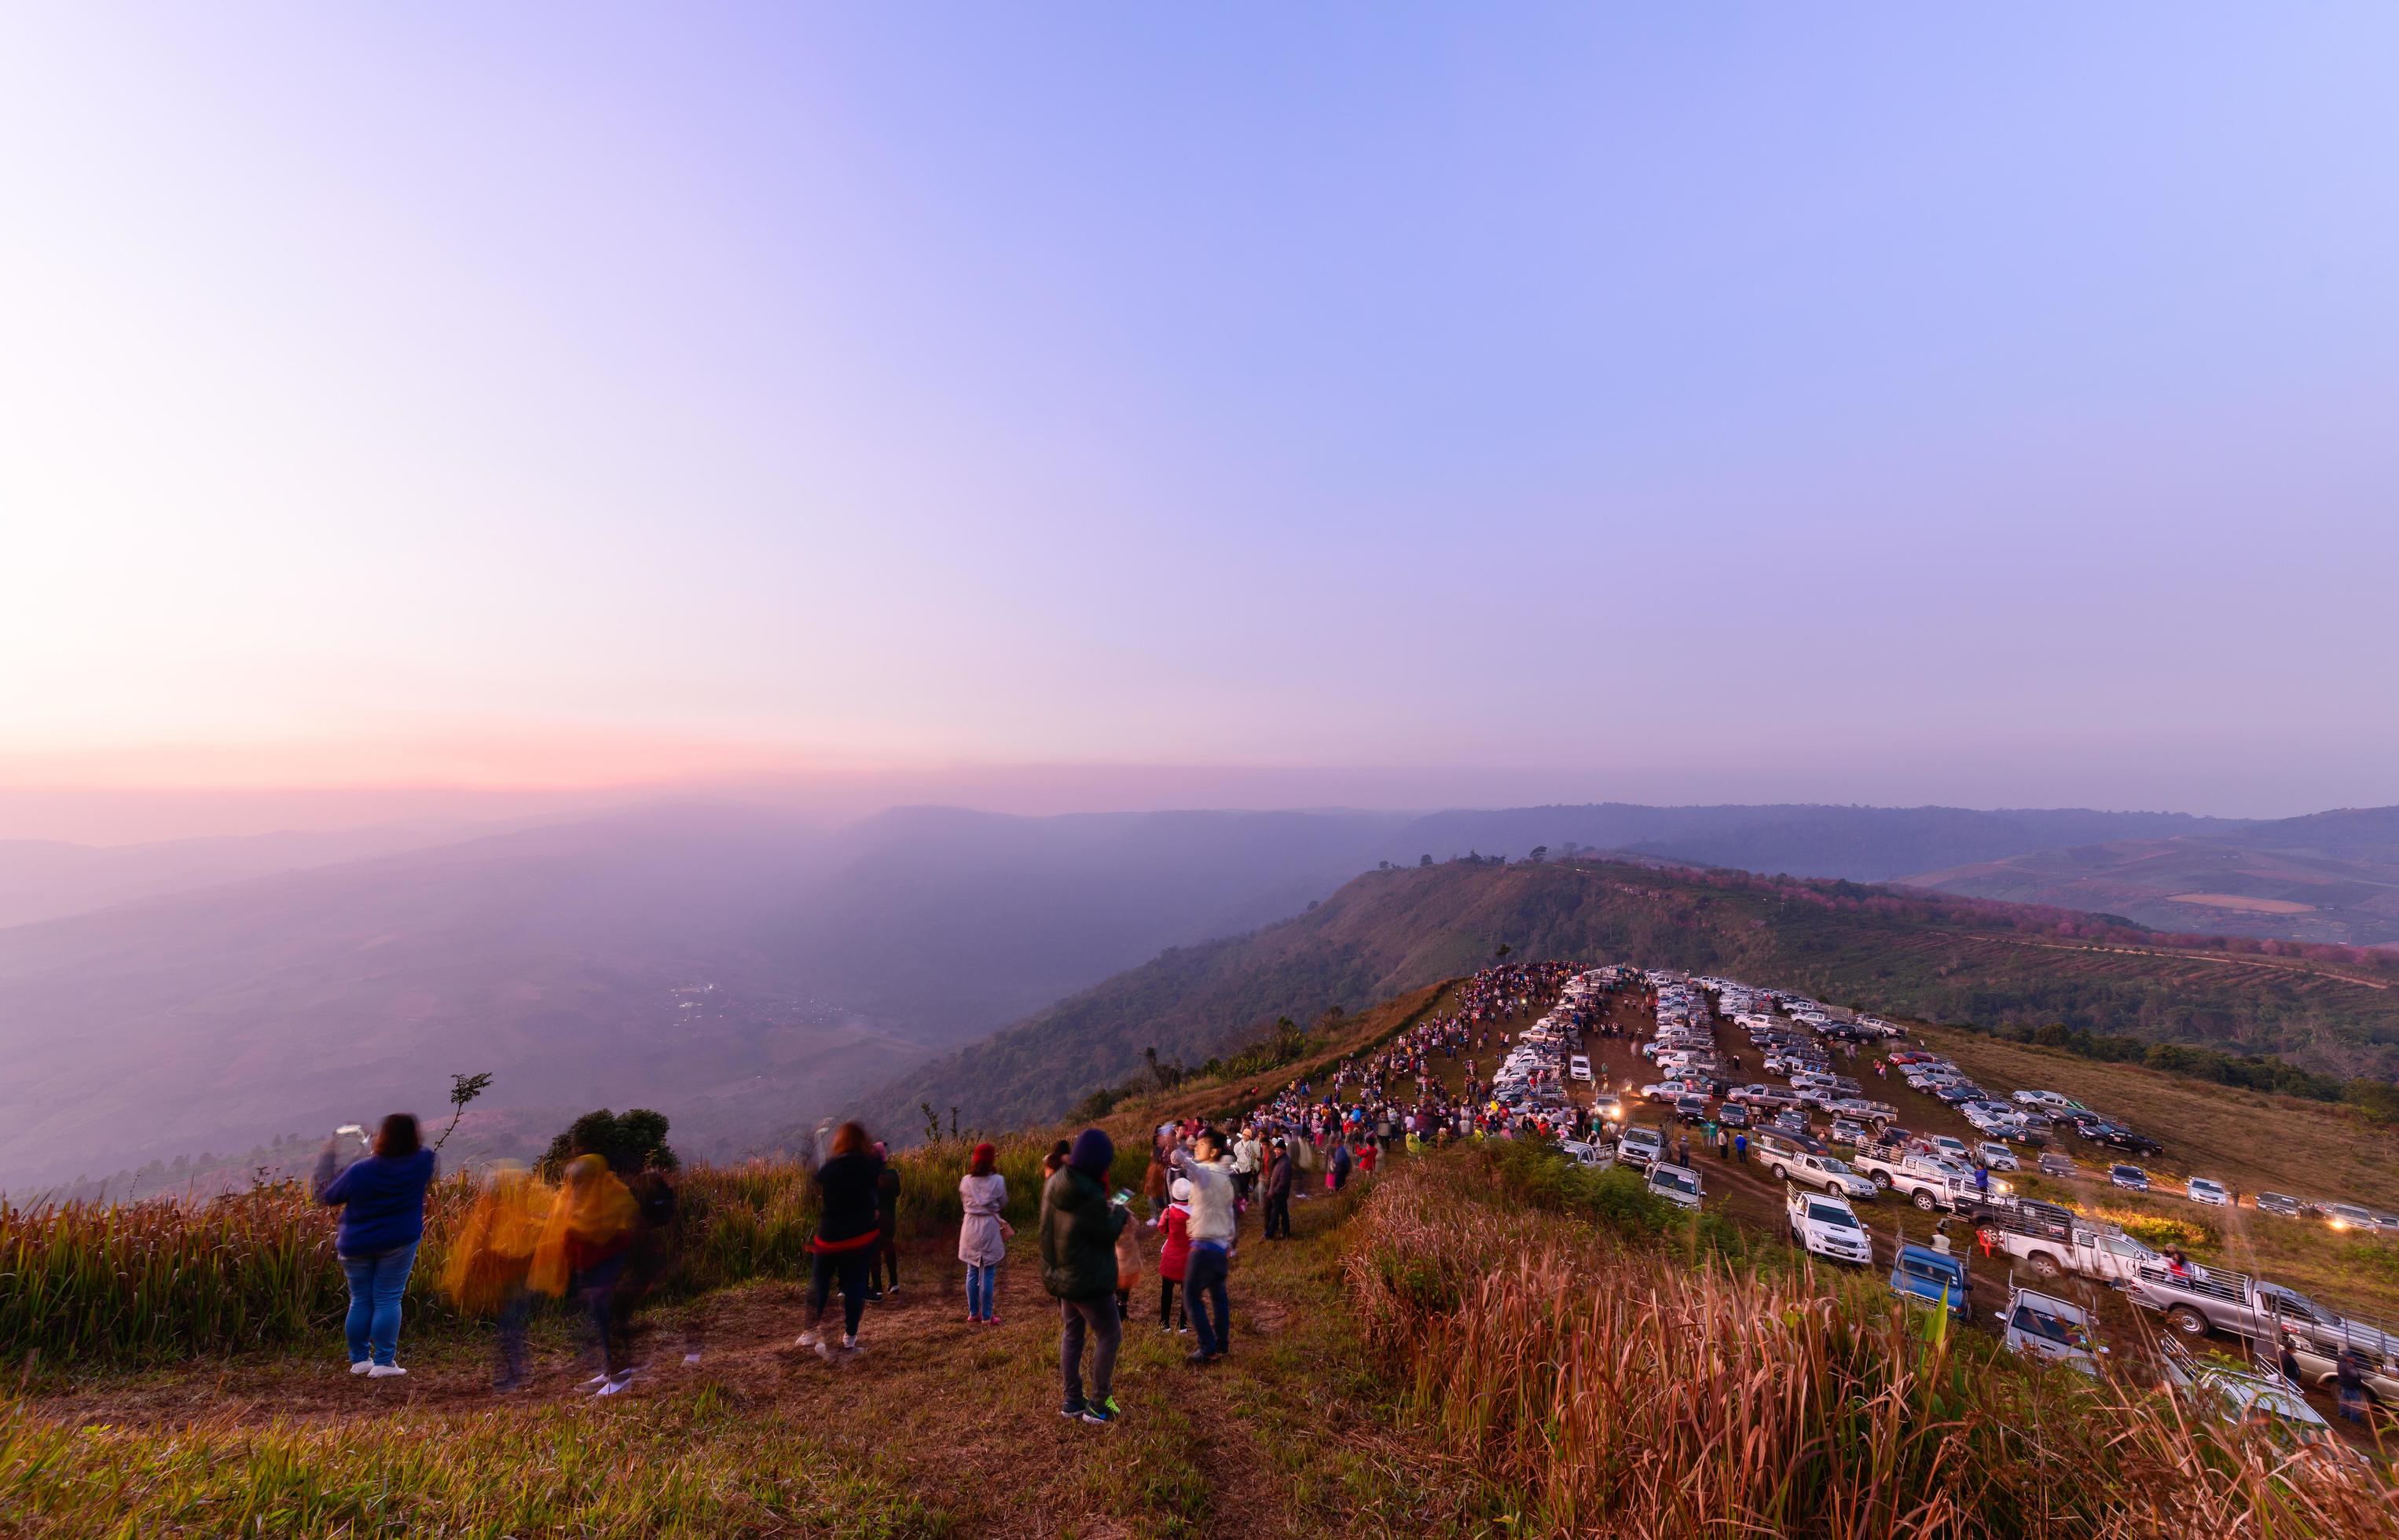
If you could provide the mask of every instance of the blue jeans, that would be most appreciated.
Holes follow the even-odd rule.
[[[1228,1259],[1223,1247],[1195,1243],[1190,1250],[1186,1266],[1185,1293],[1199,1351],[1213,1358],[1229,1348],[1229,1304],[1227,1288]]]
[[[401,1297],[420,1243],[413,1242],[375,1255],[340,1257],[350,1292],[345,1326],[350,1361],[356,1363],[372,1358],[374,1364],[388,1366],[394,1363],[401,1313]]]
[[[976,1319],[990,1319],[996,1315],[995,1301],[997,1264],[969,1263],[967,1267],[967,1295],[970,1317]]]

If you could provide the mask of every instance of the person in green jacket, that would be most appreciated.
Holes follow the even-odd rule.
[[[1061,1372],[1064,1395],[1062,1415],[1098,1425],[1113,1425],[1119,1412],[1111,1392],[1113,1371],[1121,1342],[1121,1321],[1116,1300],[1118,1283],[1116,1240],[1131,1220],[1129,1210],[1110,1201],[1106,1183],[1115,1150],[1105,1131],[1089,1128],[1075,1140],[1065,1164],[1050,1177],[1043,1189],[1039,1227],[1039,1245],[1045,1288],[1062,1305]],[[1091,1396],[1084,1395],[1081,1361],[1087,1336],[1092,1346]]]

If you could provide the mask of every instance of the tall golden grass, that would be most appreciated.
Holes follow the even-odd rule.
[[[348,1296],[335,1253],[335,1215],[289,1182],[205,1201],[167,1198],[120,1205],[91,1201],[22,1208],[0,1203],[0,1362],[20,1363],[30,1352],[47,1362],[166,1360],[297,1341],[336,1330]],[[793,1161],[689,1167],[678,1181],[686,1217],[682,1263],[667,1282],[670,1293],[685,1294],[759,1278],[789,1278],[803,1272],[819,1207],[806,1168]],[[955,1229],[962,1214],[956,1184],[968,1163],[969,1146],[952,1141],[902,1154],[894,1160],[902,1182],[899,1216],[902,1237],[924,1240]],[[436,1288],[447,1242],[471,1203],[475,1179],[462,1175],[439,1182],[428,1196],[426,1233],[405,1302],[413,1331],[457,1319]],[[1011,1220],[1025,1224],[1037,1210],[1041,1141],[1019,1139],[1002,1146],[1001,1169],[1010,1181]]]
[[[2385,1469],[2284,1448],[2265,1435],[2192,1417],[2166,1395],[2120,1379],[2100,1383],[2013,1361],[1987,1339],[1960,1331],[1930,1338],[1918,1319],[1864,1281],[1804,1270],[1755,1277],[1650,1243],[1615,1239],[1495,1193],[1496,1163],[1469,1158],[1394,1172],[1372,1197],[1347,1263],[1349,1290],[1372,1342],[1404,1382],[1411,1407],[1443,1434],[1463,1479],[1484,1484],[1522,1534],[1920,1536],[2072,1535],[2399,1536],[2399,1491]]]

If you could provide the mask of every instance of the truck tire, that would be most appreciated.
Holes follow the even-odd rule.
[[[2176,1305],[2167,1312],[2167,1318],[2180,1333],[2191,1337],[2204,1336],[2209,1331],[2209,1324],[2203,1315],[2194,1307],[2187,1305]]]
[[[1931,1212],[1935,1207],[1935,1200],[1928,1188],[1918,1188],[1912,1194],[1912,1202],[1920,1210]]]
[[[2028,1266],[2035,1275],[2045,1281],[2056,1279],[2064,1270],[2058,1259],[2046,1251],[2033,1251],[2027,1258]]]
[[[1888,1172],[1877,1171],[1873,1173],[1873,1181],[1880,1191],[1888,1193],[1893,1185],[1891,1178]]]
[[[1789,1180],[1787,1169],[1782,1164],[1778,1163],[1771,1168],[1772,1173],[1777,1180],[1785,1181]]]

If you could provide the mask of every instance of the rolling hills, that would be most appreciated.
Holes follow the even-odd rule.
[[[1785,881],[1607,861],[1533,863],[1457,862],[1365,873],[1306,914],[1237,939],[1172,950],[987,1040],[911,1069],[864,1105],[892,1127],[911,1127],[917,1102],[961,1106],[967,1120],[996,1128],[1058,1114],[1084,1091],[1133,1074],[1153,1047],[1163,1060],[1196,1063],[1243,1043],[1279,1014],[1306,1022],[1333,1006],[1354,1008],[1478,966],[1503,944],[1521,955],[1629,959],[1805,991],[1833,1001],[1937,1021],[2067,1026],[2285,1058],[2318,1073],[2391,1078],[2399,1068],[2399,960],[2360,954],[2337,963],[2250,952],[2165,947],[2131,925],[2095,926],[2080,916],[1849,884]]]
[[[1905,879],[1909,885],[1966,896],[2117,913],[2161,930],[2271,937],[2357,946],[2399,944],[2399,808],[2338,810],[2265,823],[2109,838],[1920,872]]]

